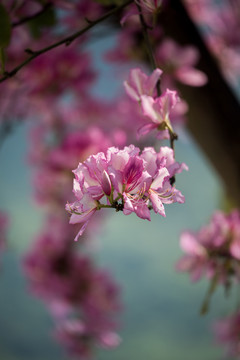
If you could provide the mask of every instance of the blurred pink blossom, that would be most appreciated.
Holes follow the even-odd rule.
[[[240,254],[240,214],[237,210],[233,210],[230,214],[226,215],[222,212],[218,211],[212,217],[209,224],[201,229],[197,232],[186,231],[181,234],[180,243],[182,249],[186,254],[178,262],[176,266],[179,271],[189,272],[193,281],[199,280],[205,273],[210,278],[217,276],[218,281],[226,284],[230,276],[233,276],[235,280],[240,281],[240,270],[239,266]]]
[[[7,241],[7,228],[9,224],[9,220],[7,215],[4,212],[0,211],[0,249],[1,253],[6,247]]]
[[[229,355],[234,357],[239,358],[240,352],[240,343],[239,339],[240,335],[240,316],[239,309],[238,311],[230,316],[221,319],[216,321],[214,324],[213,328],[217,342],[221,345],[226,347],[227,353]]]
[[[207,83],[207,77],[203,72],[199,70],[194,68],[199,58],[199,54],[197,49],[193,46],[180,46],[173,40],[166,37],[156,50],[156,57],[159,67],[163,69],[165,76],[169,76],[187,85],[194,86],[201,86]]]

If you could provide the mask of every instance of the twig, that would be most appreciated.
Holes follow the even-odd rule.
[[[5,72],[3,77],[1,78],[0,79],[0,83],[15,75],[19,72],[18,71],[24,67],[33,60],[42,54],[47,52],[55,48],[64,44],[67,46],[69,45],[76,39],[85,33],[99,23],[100,23],[125,7],[130,4],[133,0],[129,0],[124,3],[120,5],[109,11],[102,16],[96,20],[90,23],[85,27],[71,35],[62,39],[59,41],[49,46],[44,48],[37,51],[32,51],[31,49],[27,49],[28,53],[32,52],[32,55],[24,61],[9,72]]]
[[[145,43],[149,58],[150,63],[153,71],[154,70],[157,68],[157,65],[154,57],[152,48],[149,37],[148,32],[148,27],[143,16],[141,6],[137,3],[136,3],[139,13],[139,17],[142,28],[142,31]]]
[[[52,7],[52,3],[46,3],[42,9],[36,13],[30,16],[27,16],[23,18],[18,20],[18,21],[12,23],[12,27],[16,27],[32,20],[40,16],[41,15],[47,10],[51,7]]]
[[[208,312],[211,298],[217,287],[219,278],[219,276],[217,272],[214,277],[213,277],[211,281],[202,305],[200,310],[200,314],[203,315],[204,315]]]
[[[148,53],[149,59],[152,69],[153,70],[155,70],[157,68],[157,64],[154,56],[152,46],[149,38],[148,31],[149,26],[146,23],[144,17],[142,13],[142,10],[140,5],[136,3],[139,13],[139,17],[142,28],[143,35],[146,47]],[[156,86],[158,96],[162,95],[161,94],[160,85],[160,79],[159,79]]]

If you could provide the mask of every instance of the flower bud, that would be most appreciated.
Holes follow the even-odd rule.
[[[104,169],[102,176],[102,188],[105,194],[108,196],[111,194],[111,190],[112,188],[110,179],[108,174]]]

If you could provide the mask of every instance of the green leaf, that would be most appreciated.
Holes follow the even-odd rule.
[[[30,31],[35,38],[37,38],[41,36],[41,30],[44,28],[50,28],[56,25],[57,21],[55,12],[53,7],[49,7],[40,15],[34,19],[30,21],[29,22]]]
[[[1,3],[0,5],[0,47],[3,48],[7,47],[9,45],[11,37],[11,22],[8,13],[5,8]]]
[[[124,0],[94,0],[104,6],[119,5],[123,4],[124,2]]]
[[[2,75],[5,71],[5,57],[4,48],[0,47],[0,72]]]

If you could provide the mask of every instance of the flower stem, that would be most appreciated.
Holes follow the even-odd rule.
[[[157,64],[154,56],[152,47],[149,36],[148,31],[148,27],[146,23],[143,15],[142,10],[140,5],[136,3],[139,13],[139,17],[142,28],[142,31],[149,59],[152,69],[153,70],[155,70],[157,68]],[[161,94],[160,83],[160,79],[159,79],[156,86],[157,90],[157,95],[160,96]]]

